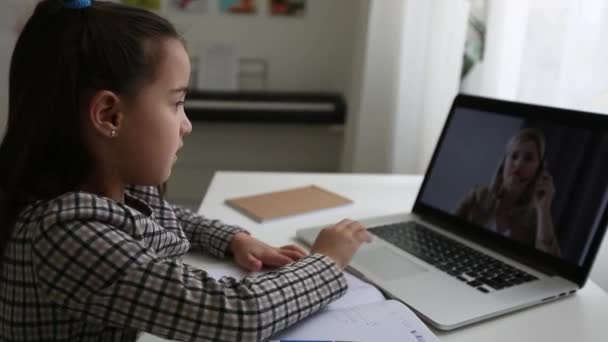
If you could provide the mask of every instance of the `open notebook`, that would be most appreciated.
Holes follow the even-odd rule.
[[[321,310],[272,337],[271,341],[299,340],[316,341],[389,341],[418,342],[440,342],[437,338],[421,320],[406,306],[400,302],[392,300],[386,300],[382,293],[374,286],[348,273],[345,273],[349,288],[345,295]],[[232,264],[225,264],[221,263],[205,268],[208,274],[218,279],[224,276],[241,279],[249,275]],[[167,341],[145,333],[138,341],[142,342]],[[188,255],[185,261],[187,263]]]

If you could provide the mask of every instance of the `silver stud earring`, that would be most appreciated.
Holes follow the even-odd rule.
[[[111,137],[116,137],[117,132],[115,131],[117,130],[111,130]]]

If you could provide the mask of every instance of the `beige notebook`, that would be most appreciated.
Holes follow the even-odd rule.
[[[243,197],[227,199],[225,203],[255,220],[261,222],[277,218],[289,216],[323,209],[336,207],[352,203],[350,199],[344,197],[314,185],[303,187]]]

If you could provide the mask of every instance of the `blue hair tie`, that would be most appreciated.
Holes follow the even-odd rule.
[[[63,3],[65,8],[72,9],[82,9],[87,8],[91,6],[91,0],[64,0]]]

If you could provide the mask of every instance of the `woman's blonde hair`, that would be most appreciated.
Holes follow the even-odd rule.
[[[503,172],[506,159],[514,147],[519,144],[530,141],[534,143],[537,148],[539,159],[539,165],[536,174],[538,174],[543,168],[545,156],[545,138],[542,132],[533,128],[526,128],[522,129],[510,139],[506,145],[505,152],[497,168],[492,181],[491,187],[492,191],[495,195],[500,196],[500,192],[503,184]],[[520,198],[517,203],[521,205],[527,204],[531,201],[534,183],[531,182]]]

